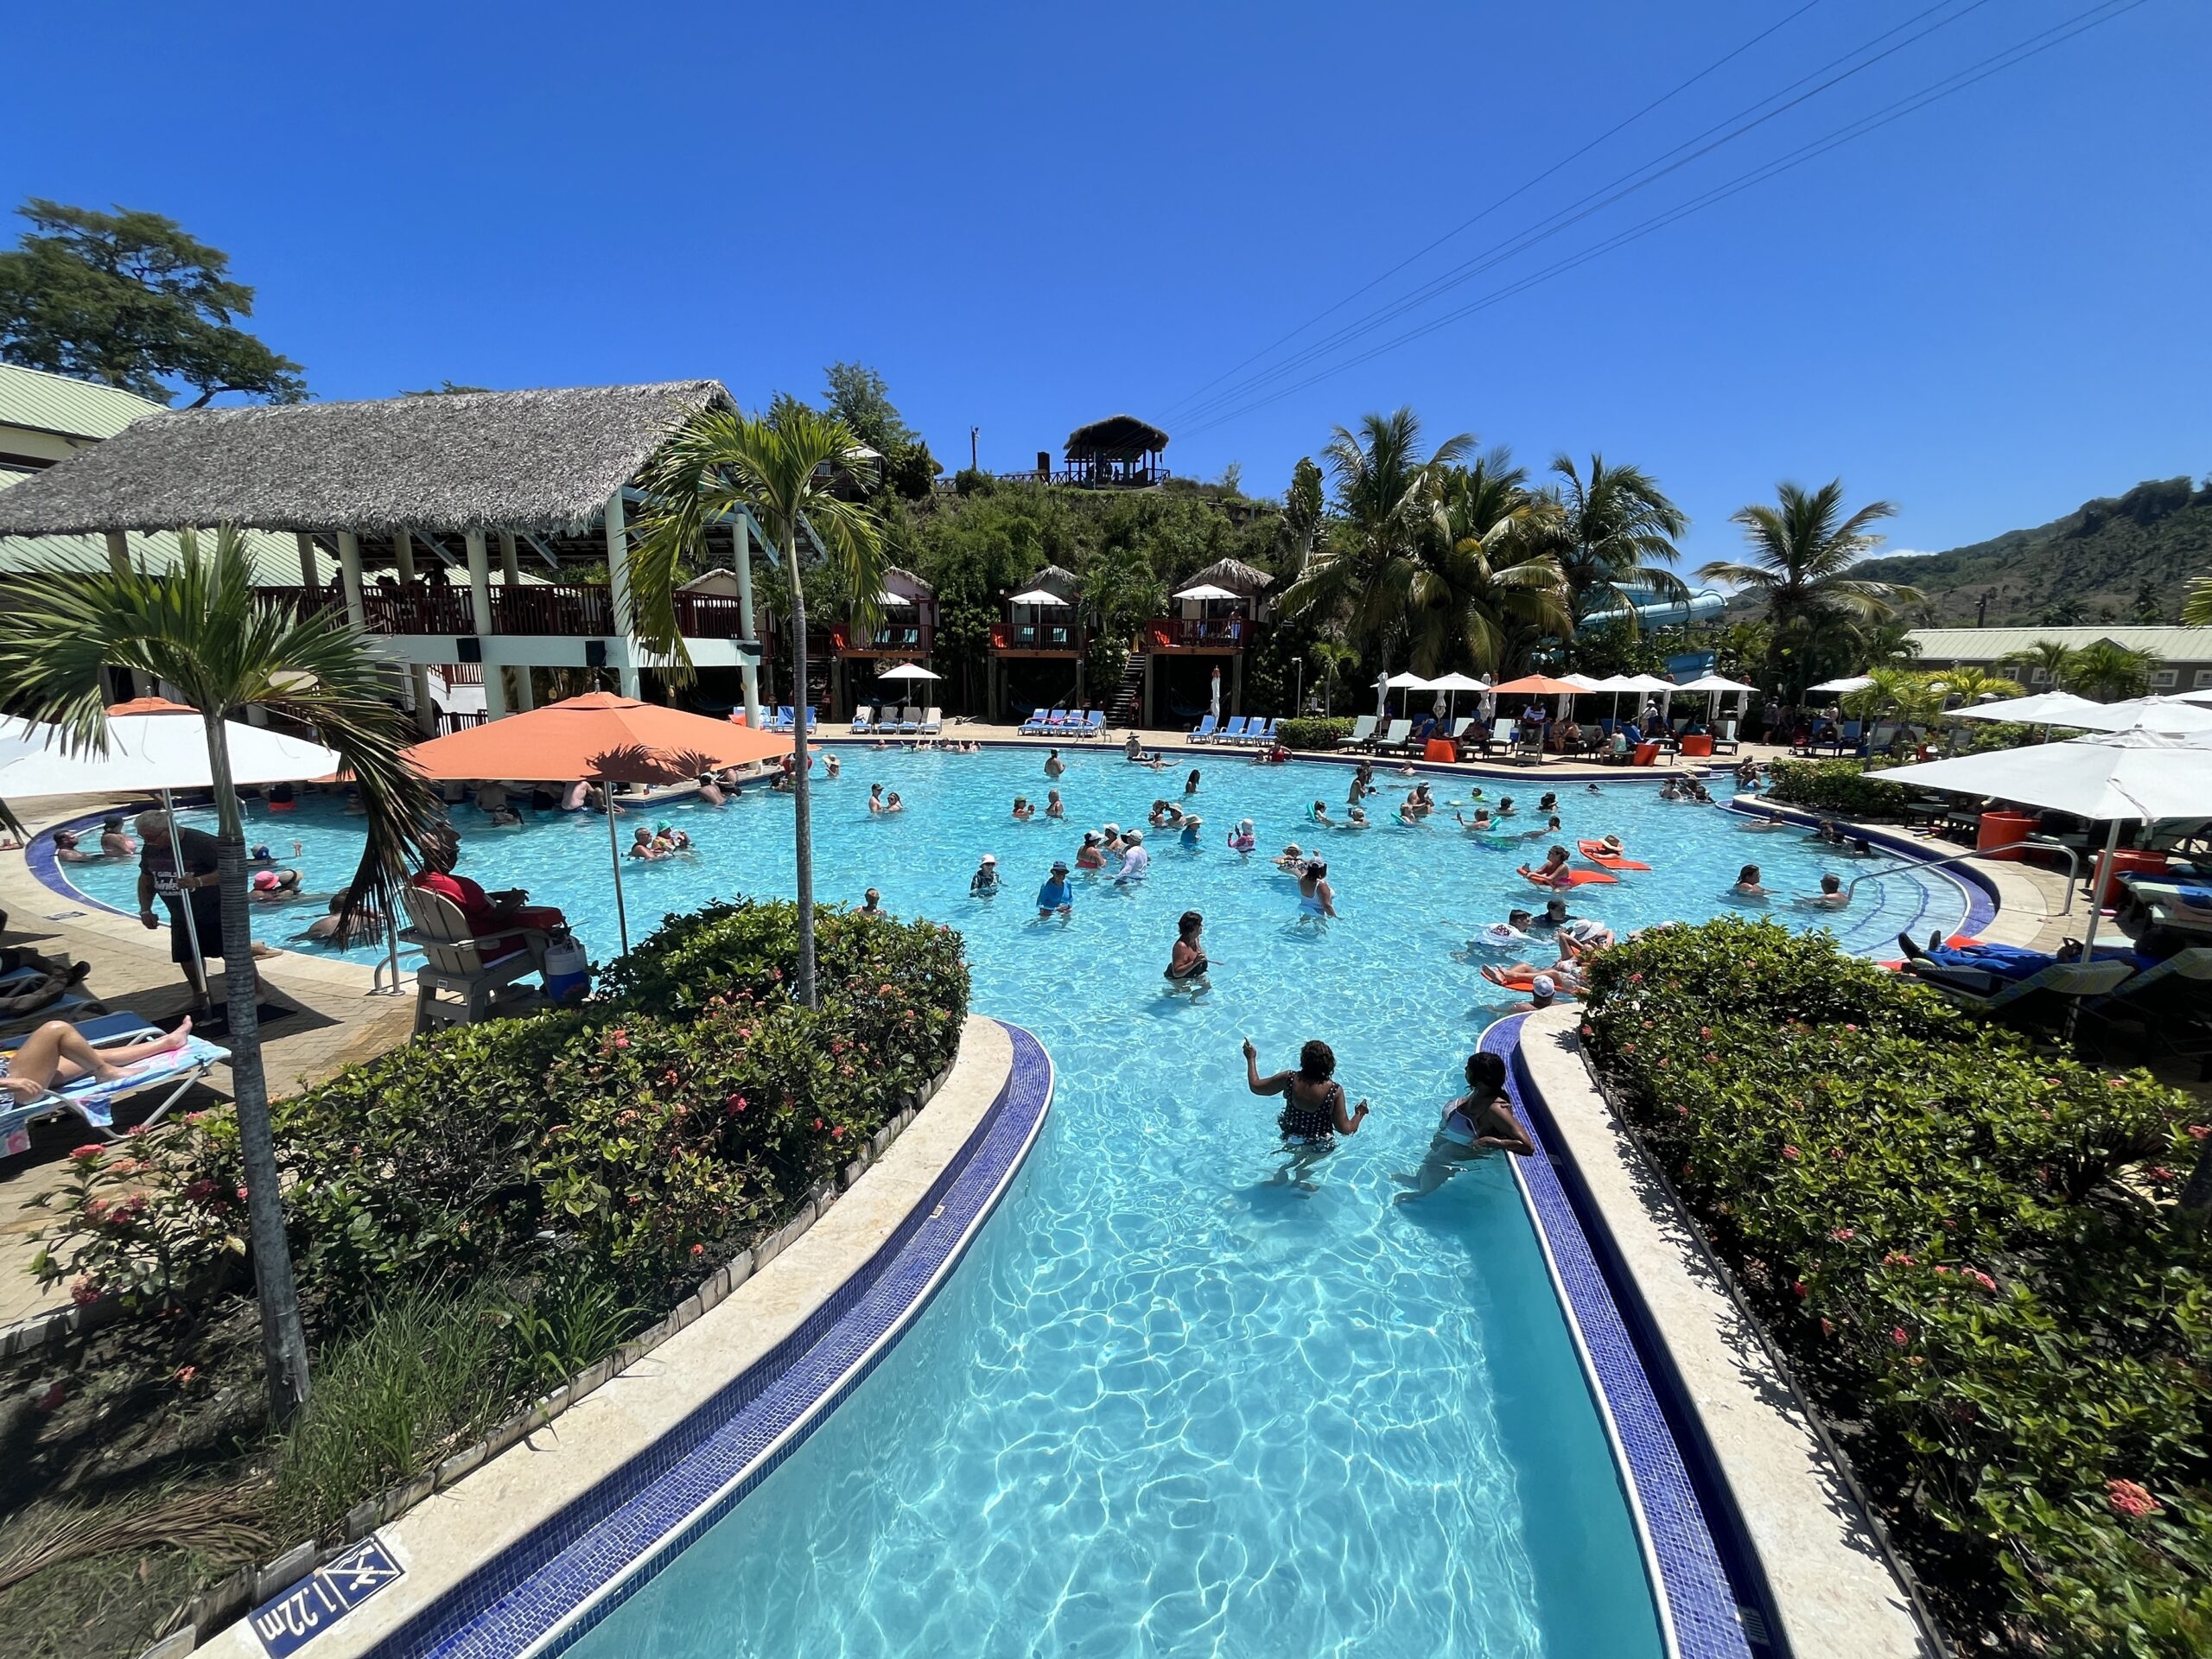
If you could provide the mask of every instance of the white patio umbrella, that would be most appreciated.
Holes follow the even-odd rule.
[[[1008,603],[1020,606],[1039,607],[1065,607],[1071,602],[1040,588],[1013,595]]]
[[[2176,693],[2173,700],[2199,705],[2212,705],[2212,686],[2203,686],[2190,690]]]
[[[2092,715],[2105,707],[2069,692],[2054,691],[1962,707],[1948,712],[1943,718],[1953,721],[2013,721],[2035,724],[2082,725],[2077,716]]]
[[[2138,726],[2056,743],[1988,752],[1893,768],[1880,773],[1884,781],[2000,798],[2109,823],[2107,843],[2091,891],[2101,895],[2116,849],[2120,823],[2212,817],[2212,739],[2160,733]],[[2098,906],[2092,902],[2082,960],[2088,962],[2099,918]]]
[[[1684,692],[1700,691],[1710,693],[1709,716],[1715,719],[1721,694],[1732,691],[1748,695],[1757,688],[1713,672],[1683,683],[1675,689]]]
[[[1212,584],[1202,583],[1175,593],[1173,596],[1175,600],[1202,601],[1239,600],[1242,595]]]
[[[901,663],[879,672],[876,677],[882,680],[940,681],[944,677],[916,664]]]
[[[2108,704],[2090,703],[2088,710],[2060,722],[2093,731],[2113,732],[2133,728],[2177,735],[2212,731],[2212,708],[2171,698],[2144,697]]]
[[[1447,718],[1456,716],[1456,695],[1462,690],[1478,694],[1486,692],[1490,687],[1489,681],[1454,671],[1437,677],[1429,683],[1429,688],[1447,699]]]
[[[1810,691],[1843,695],[1866,689],[1874,683],[1869,676],[1852,676],[1835,679],[1809,687]]]
[[[17,720],[0,722],[0,800],[25,800],[67,795],[159,795],[167,817],[172,855],[180,873],[184,866],[172,798],[174,791],[210,788],[213,783],[206,724],[195,709],[155,696],[114,705],[108,709],[106,753],[75,747],[60,728]],[[329,778],[344,765],[337,753],[310,741],[237,721],[221,723],[232,784],[251,785]],[[191,905],[182,905],[188,935],[204,980],[204,961]]]

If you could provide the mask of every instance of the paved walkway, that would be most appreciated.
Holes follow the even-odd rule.
[[[263,1007],[287,1010],[263,1025],[264,1065],[272,1095],[282,1097],[404,1041],[412,1029],[412,995],[372,996],[370,971],[353,965],[284,953],[263,963]],[[90,964],[85,990],[111,1010],[128,1010],[167,1028],[188,1009],[188,991],[169,957],[167,930],[147,931],[134,919],[69,903],[32,877],[19,851],[0,855],[0,909],[9,915],[0,941]],[[29,1207],[35,1195],[57,1186],[66,1173],[67,1151],[88,1138],[79,1120],[67,1117],[39,1127],[31,1152],[0,1162],[0,1326],[65,1300],[60,1290],[41,1290],[25,1271],[37,1248],[31,1236],[50,1221],[49,1212]],[[18,810],[32,830],[105,805],[100,798],[85,798],[41,802],[35,812]],[[229,1069],[220,1066],[176,1108],[184,1111],[230,1096]]]

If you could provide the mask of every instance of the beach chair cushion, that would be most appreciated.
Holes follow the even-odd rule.
[[[156,1122],[213,1066],[228,1061],[229,1052],[194,1034],[181,1048],[135,1064],[122,1077],[107,1083],[86,1078],[48,1091],[29,1102],[0,1111],[0,1156],[29,1150],[30,1126],[38,1120],[67,1112],[74,1114],[90,1128],[113,1137],[114,1110],[119,1103],[143,1092],[166,1088],[169,1093],[143,1122]],[[160,1034],[159,1028],[135,1015],[112,1016],[108,1036],[93,1039],[97,1045]]]

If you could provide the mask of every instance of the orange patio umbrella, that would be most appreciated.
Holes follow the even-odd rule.
[[[1574,696],[1585,689],[1571,682],[1535,674],[1495,685],[1491,689],[1493,695]]]
[[[718,720],[605,692],[594,692],[475,726],[403,750],[404,760],[430,780],[515,779],[537,782],[673,783],[720,768],[770,760],[790,753],[789,739]],[[622,949],[627,951],[626,913],[621,891],[621,853],[615,826],[612,789],[604,794]]]

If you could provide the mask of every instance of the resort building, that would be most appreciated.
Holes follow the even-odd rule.
[[[289,551],[289,569],[256,569],[264,595],[295,607],[341,609],[394,665],[397,693],[426,732],[437,727],[435,685],[480,680],[487,717],[534,706],[532,672],[557,673],[574,689],[607,677],[626,696],[640,695],[642,673],[663,666],[635,637],[627,562],[637,478],[674,424],[693,412],[733,404],[717,380],[410,397],[386,400],[170,411],[151,406],[90,445],[80,444],[0,493],[0,556],[66,569],[60,537],[117,568],[173,557],[175,528],[235,524]],[[751,543],[760,529],[743,514],[715,531],[728,537],[728,588],[696,584],[676,595],[677,624],[692,664],[702,671],[739,669],[748,716],[758,721],[760,645],[752,622]]]
[[[1065,451],[1067,465],[1065,481],[1092,486],[1150,486],[1168,476],[1160,458],[1170,439],[1162,429],[1124,413],[1077,428],[1068,437]]]
[[[1061,566],[1047,564],[1002,601],[1002,617],[992,624],[988,652],[988,683],[986,705],[992,721],[1007,719],[1010,709],[1017,718],[1037,706],[1079,706],[1085,701],[1084,657],[1089,640],[1078,603],[1077,578]]]
[[[1241,715],[1246,657],[1257,642],[1273,576],[1255,568],[1226,557],[1199,571],[1172,597],[1173,614],[1145,621],[1134,645],[1123,690],[1126,703],[1118,700],[1111,715],[1117,722],[1140,715],[1146,727],[1183,721],[1206,712],[1212,706],[1212,674],[1222,672],[1221,714]]]
[[[1919,648],[1916,666],[1925,669],[1961,666],[2006,671],[2031,691],[2052,689],[2048,671],[2030,667],[2027,660],[2037,645],[2053,642],[2074,650],[2104,641],[2158,658],[2151,677],[2151,692],[2161,694],[2212,687],[2212,628],[2166,626],[2095,626],[2058,627],[1926,628],[1913,630],[1909,637]]]
[[[827,709],[830,718],[849,718],[859,702],[928,700],[910,690],[901,696],[898,686],[879,686],[875,680],[884,670],[906,663],[927,669],[934,646],[938,601],[933,586],[912,572],[896,566],[888,569],[879,600],[880,624],[870,632],[849,620],[822,626],[810,619],[810,706]]]

